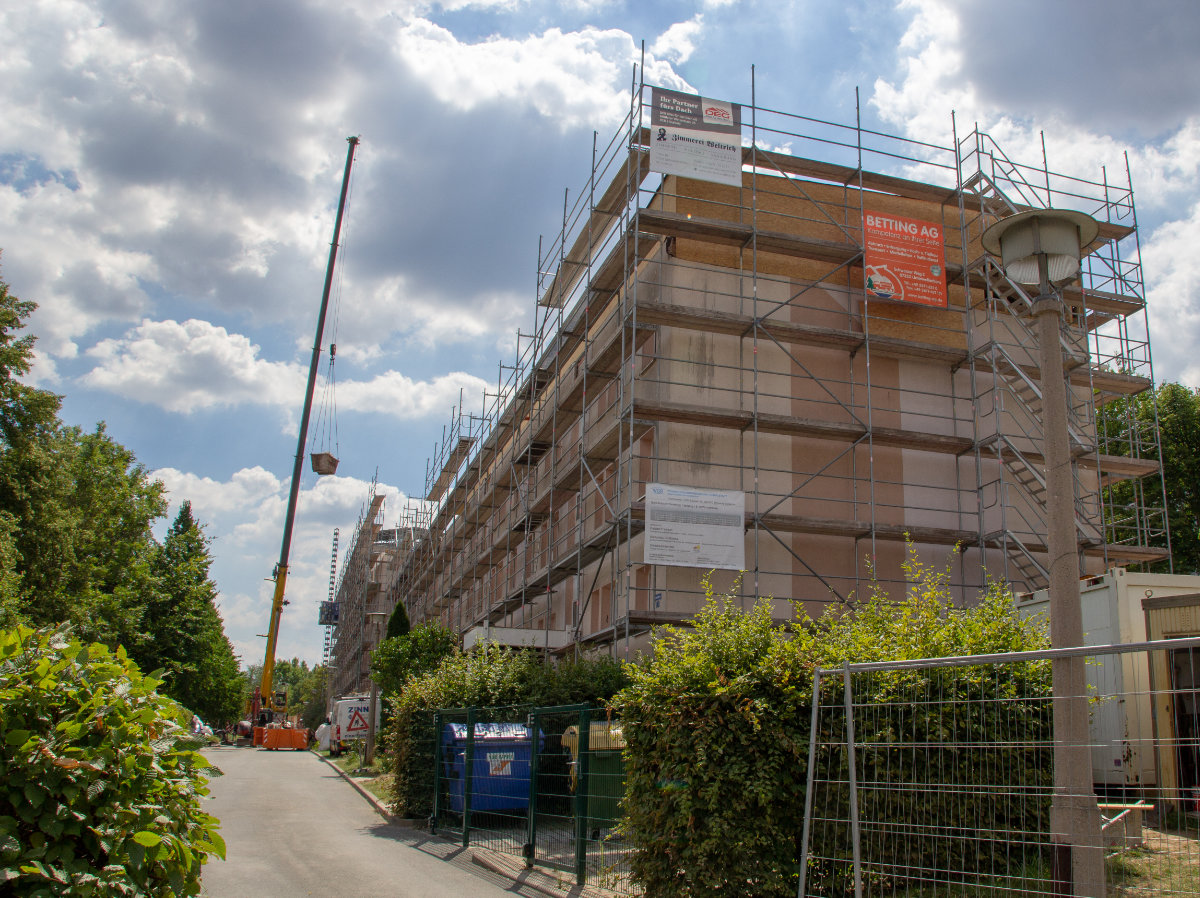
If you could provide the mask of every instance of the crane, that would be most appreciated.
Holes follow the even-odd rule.
[[[340,195],[326,271],[300,424],[279,560],[272,573],[274,588],[266,648],[260,683],[251,701],[250,715],[255,728],[255,744],[260,744],[265,735],[259,730],[286,708],[272,692],[276,649],[282,612],[287,603],[285,595],[291,540],[298,498],[308,427],[335,264],[354,155],[359,142],[358,136],[347,137],[348,147]]]

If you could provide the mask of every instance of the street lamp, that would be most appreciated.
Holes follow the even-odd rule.
[[[1015,282],[1039,288],[1031,310],[1037,326],[1043,419],[1044,460],[1046,475],[1047,535],[1051,644],[1055,649],[1083,645],[1074,493],[1067,416],[1067,388],[1060,334],[1064,305],[1058,288],[1078,276],[1082,250],[1095,239],[1099,227],[1091,217],[1076,211],[1046,209],[1021,212],[994,223],[982,235],[983,249],[999,257],[1006,274]],[[1088,735],[1089,718],[1084,657],[1053,659],[1054,789],[1050,817],[1055,894],[1102,898],[1104,891],[1104,854],[1099,810],[1093,788]]]
[[[370,766],[374,760],[376,744],[376,719],[379,697],[378,684],[371,677],[368,728],[368,732],[363,761],[363,766]],[[383,622],[379,619],[388,617],[388,612],[367,612],[366,616],[373,619],[372,623],[375,631],[372,635],[377,637],[381,635],[379,625]],[[376,637],[375,641],[376,647],[381,640]]]

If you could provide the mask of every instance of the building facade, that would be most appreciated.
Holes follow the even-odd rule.
[[[585,185],[565,205],[561,233],[541,252],[535,334],[520,337],[516,362],[477,413],[458,412],[428,473],[417,538],[399,567],[385,604],[404,602],[413,623],[438,618],[463,634],[485,632],[555,651],[601,650],[626,655],[643,646],[653,625],[688,621],[703,603],[702,567],[666,562],[646,549],[646,490],[655,485],[741,493],[742,572],[717,570],[712,585],[751,602],[769,598],[780,621],[793,618],[797,602],[815,617],[829,604],[851,604],[873,586],[903,590],[902,564],[911,545],[928,564],[951,567],[953,590],[968,602],[991,575],[1027,592],[1046,585],[1046,494],[1042,455],[1041,392],[1029,293],[1011,281],[979,245],[985,227],[1013,212],[1047,206],[1078,208],[1100,221],[1100,236],[1086,249],[1081,277],[1063,291],[1068,310],[1063,326],[1081,571],[1145,564],[1168,557],[1162,495],[1136,489],[1133,501],[1114,508],[1104,487],[1157,472],[1158,435],[1119,415],[1097,426],[1105,405],[1153,386],[1133,197],[1130,185],[1074,177],[1012,162],[987,134],[975,130],[944,147],[743,105],[741,185],[650,170],[649,88],[640,87],[621,131],[596,155]],[[941,235],[945,306],[881,299],[867,224],[877,219],[924,223]]]

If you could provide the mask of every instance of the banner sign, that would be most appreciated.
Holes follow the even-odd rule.
[[[867,211],[865,215],[865,272],[867,297],[944,308],[948,307],[944,257],[944,244],[941,226],[935,223],[889,214]]]
[[[318,626],[335,626],[339,621],[339,607],[337,602],[322,601],[319,605],[319,609]]]
[[[709,569],[745,570],[745,545],[744,530],[745,494],[741,491],[711,490],[652,483],[647,485],[645,504],[645,522],[644,563],[661,564]]]
[[[665,174],[673,174],[733,186],[742,186],[742,155],[740,105],[660,88],[651,88],[651,105],[650,169]]]

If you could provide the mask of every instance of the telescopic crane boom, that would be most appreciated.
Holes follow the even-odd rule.
[[[274,712],[285,710],[276,702],[272,691],[276,648],[282,611],[285,604],[285,591],[292,533],[299,491],[308,428],[325,322],[353,160],[359,140],[357,136],[347,137],[349,143],[331,247],[328,260],[310,365],[294,463],[279,560],[273,572],[274,590],[261,682],[252,709],[253,722],[261,725]]]

